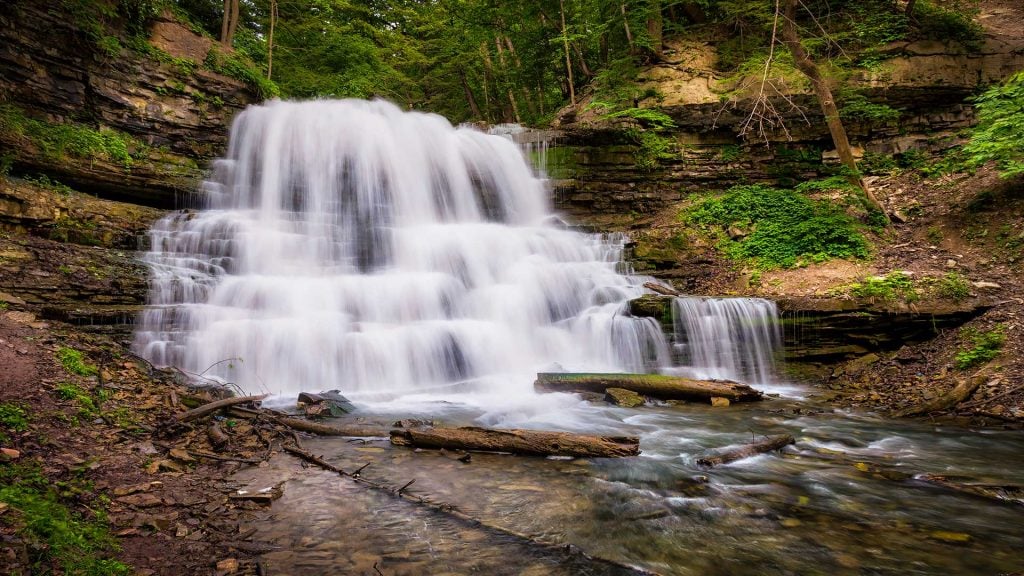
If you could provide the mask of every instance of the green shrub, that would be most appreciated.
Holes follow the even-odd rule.
[[[978,124],[972,129],[971,140],[963,149],[971,166],[978,166],[987,162],[994,162],[1003,178],[1024,174],[1024,70],[1013,75],[1002,84],[992,87],[975,100],[978,119]]]
[[[728,257],[739,260],[749,260],[758,267],[765,269],[795,266],[802,261],[822,261],[833,258],[868,258],[869,252],[868,243],[855,220],[828,202],[813,200],[796,191],[775,189],[759,185],[734,186],[723,196],[706,200],[689,211],[684,217],[691,223],[716,226],[726,229],[734,226],[751,233],[734,240],[723,236],[719,245]]]
[[[1003,325],[998,325],[991,330],[982,332],[972,328],[966,328],[962,330],[961,334],[971,341],[973,347],[957,353],[955,357],[955,365],[957,369],[964,370],[990,361],[996,357],[1005,341],[1005,330]]]
[[[902,271],[894,271],[883,277],[874,276],[865,278],[859,283],[851,285],[849,289],[850,294],[856,297],[892,302],[899,301],[912,302],[918,300],[918,295],[911,277]]]
[[[61,347],[57,352],[57,357],[61,364],[68,373],[80,376],[95,376],[98,372],[96,366],[87,362],[81,352],[71,348],[65,347]]]
[[[676,125],[670,116],[660,111],[650,108],[637,108],[633,107],[604,115],[602,118],[606,119],[619,118],[629,118],[637,120],[643,127],[657,131],[675,128]]]
[[[265,77],[263,71],[259,69],[255,63],[235,53],[229,54],[221,53],[215,46],[208,54],[204,62],[206,68],[213,71],[239,80],[254,88],[262,99],[274,98],[280,96],[280,89],[277,84]]]

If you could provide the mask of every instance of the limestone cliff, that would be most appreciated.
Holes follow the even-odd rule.
[[[165,207],[181,203],[181,195],[193,192],[207,160],[221,153],[226,143],[228,124],[235,113],[258,99],[253,89],[242,82],[207,69],[202,65],[214,43],[166,15],[151,25],[149,46],[131,49],[129,39],[116,22],[109,25],[103,49],[94,34],[81,29],[81,22],[56,3],[15,0],[0,4],[0,103],[16,108],[32,118],[54,124],[72,123],[100,130],[112,130],[129,136],[134,160],[129,165],[102,158],[61,158],[59,162],[33,139],[0,130],[0,152],[17,173],[45,175],[77,189],[106,197]]]

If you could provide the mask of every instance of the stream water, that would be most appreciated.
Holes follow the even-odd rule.
[[[148,261],[153,270],[149,305],[136,331],[136,348],[147,358],[254,392],[274,392],[285,405],[299,392],[338,388],[355,402],[363,417],[382,422],[415,416],[444,423],[562,430],[641,437],[641,457],[617,460],[561,460],[478,454],[467,465],[437,453],[394,448],[384,441],[307,440],[309,449],[349,471],[370,462],[363,476],[399,485],[416,478],[414,492],[448,504],[488,524],[552,544],[571,544],[591,555],[663,574],[994,574],[1024,570],[1024,507],[954,493],[914,479],[915,474],[963,475],[981,483],[1024,484],[1024,438],[1019,433],[965,431],[824,410],[800,386],[776,382],[773,362],[780,342],[773,303],[762,300],[679,298],[673,306],[675,333],[665,336],[656,320],[629,317],[624,304],[644,292],[645,278],[631,275],[621,260],[624,237],[582,234],[562,226],[549,209],[544,188],[510,138],[454,127],[438,116],[404,112],[385,102],[321,101],[308,103],[274,102],[248,109],[235,119],[228,156],[216,164],[205,210],[176,213],[155,225]],[[625,570],[558,553],[497,531],[467,524],[279,457],[269,467],[244,470],[236,480],[249,488],[284,483],[284,496],[271,508],[276,521],[258,526],[258,537],[281,547],[265,556],[272,573],[303,574],[398,574],[603,574]],[[619,408],[585,402],[570,394],[535,394],[531,385],[537,371],[652,371],[743,380],[777,396],[763,403],[719,408],[696,405]],[[706,452],[782,431],[797,437],[796,446],[706,471],[694,462]]]

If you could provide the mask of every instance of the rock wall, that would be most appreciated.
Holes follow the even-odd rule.
[[[824,166],[837,161],[824,120],[813,94],[796,92],[774,104],[784,118],[788,130],[768,133],[768,142],[755,136],[741,136],[750,101],[722,102],[720,95],[730,88],[718,80],[714,68],[714,47],[697,42],[676,44],[665,62],[644,70],[638,79],[638,91],[660,95],[637,102],[639,107],[653,107],[670,116],[679,128],[663,134],[679,148],[673,159],[660,161],[652,170],[641,170],[635,163],[636,146],[627,139],[628,120],[602,121],[598,108],[588,110],[589,99],[560,115],[555,148],[552,152],[556,207],[577,221],[587,223],[618,216],[652,214],[683,199],[693,192],[724,189],[739,183],[764,183],[789,185],[819,176]],[[899,111],[899,120],[876,124],[846,122],[852,143],[864,153],[898,154],[913,150],[931,152],[945,149],[957,141],[958,133],[974,123],[974,115],[968,99],[981,88],[1024,68],[1024,46],[990,37],[982,48],[970,52],[954,44],[929,41],[893,43],[882,52],[889,58],[875,70],[852,80],[869,101],[885,104]]]
[[[77,122],[97,128],[109,128],[124,132],[151,147],[146,158],[130,167],[90,160],[55,163],[26,141],[0,141],[0,151],[13,157],[15,171],[46,174],[76,188],[102,196],[166,207],[181,203],[182,195],[192,193],[208,160],[224,151],[228,126],[234,114],[259,98],[245,83],[172,58],[201,63],[213,43],[166,16],[153,24],[151,43],[171,57],[154,58],[123,47],[114,55],[100,49],[96,40],[75,26],[75,18],[61,8],[61,3],[30,0],[8,0],[0,4],[0,103],[12,103],[35,117],[53,122]]]

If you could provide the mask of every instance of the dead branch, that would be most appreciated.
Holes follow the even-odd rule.
[[[268,395],[260,395],[258,396],[248,396],[227,398],[209,403],[181,414],[176,417],[175,421],[180,424],[196,420],[221,409],[244,403],[253,402],[257,402],[265,398]]]
[[[712,467],[732,462],[772,451],[779,450],[786,446],[795,442],[795,439],[790,435],[777,435],[767,437],[763,440],[742,446],[736,449],[714,455],[706,456],[698,459],[697,462],[701,466]]]

